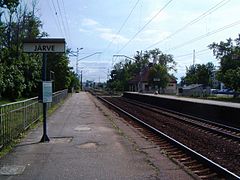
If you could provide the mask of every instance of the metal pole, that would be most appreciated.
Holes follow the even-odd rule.
[[[78,59],[79,53],[79,49],[77,47],[77,52],[76,65],[76,73],[78,77]]]
[[[43,102],[43,135],[40,141],[41,142],[49,142],[50,140],[47,135],[47,125],[46,121],[47,117],[46,118],[47,112],[47,104]],[[42,70],[42,81],[46,81],[46,74],[47,58],[47,54],[45,53],[43,53],[43,57]],[[42,96],[43,98],[43,95]]]
[[[3,119],[3,107],[0,106],[0,140],[1,138],[0,146],[0,150],[2,146],[3,148],[4,142],[4,132],[3,128],[4,130]]]
[[[81,92],[83,90],[83,86],[82,79],[82,70],[81,72]]]
[[[195,65],[195,50],[193,50],[193,65]]]

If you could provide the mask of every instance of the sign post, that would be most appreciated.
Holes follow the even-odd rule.
[[[45,141],[49,142],[50,140],[47,135],[47,125],[46,121],[47,117],[47,104],[48,103],[44,102],[44,95],[45,97],[44,90],[44,83],[46,80],[46,74],[47,58],[47,54],[45,53],[43,53],[42,71],[42,95],[43,111],[43,135],[40,141],[41,142],[47,142]]]
[[[40,39],[35,39],[25,40],[23,43],[23,51],[29,53],[43,53],[42,72],[42,97],[41,101],[43,104],[43,135],[40,141],[41,142],[49,142],[50,140],[48,136],[47,135],[47,121],[46,123],[47,117],[47,103],[53,102],[52,101],[52,83],[49,81],[47,81],[46,73],[47,61],[47,53],[64,53],[65,51],[65,39],[58,39],[42,38],[38,38]]]

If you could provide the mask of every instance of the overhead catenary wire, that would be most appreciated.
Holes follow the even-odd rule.
[[[205,17],[217,10],[223,6],[231,0],[223,0],[221,1],[206,11],[196,18],[186,24],[182,27],[177,30],[173,33],[163,39],[158,41],[153,44],[149,45],[145,50],[149,49],[155,46],[172,37],[181,32],[188,27],[198,22]]]
[[[65,7],[64,0],[62,0],[63,10],[64,15],[67,26],[67,33],[69,37],[69,41],[72,43],[71,35],[69,27],[70,27],[69,24],[66,11]]]
[[[138,4],[140,0],[137,0],[130,12],[127,17],[124,21],[119,29],[112,39],[111,41],[103,52],[106,52],[113,42],[120,33],[123,28],[126,24],[132,14],[134,10]]]
[[[60,16],[63,27],[63,30],[66,38],[67,37],[69,39],[66,29],[66,26],[64,22],[63,17],[60,6],[59,1],[60,0],[55,1],[57,2],[57,4]]]
[[[191,53],[182,54],[180,55],[174,56],[174,58],[180,58],[188,56],[192,56],[193,55],[192,51]],[[208,47],[207,49],[203,49],[195,52],[197,54],[202,52],[209,51]]]
[[[124,44],[124,45],[116,54],[120,53],[124,48],[128,46],[133,39],[135,39],[135,38],[139,33],[145,29],[147,25],[149,25],[162,11],[174,0],[171,0],[169,1],[155,14],[148,22],[144,24],[142,28],[133,35],[132,38],[128,40],[128,42]]]
[[[59,28],[61,35],[63,35],[63,32],[60,21],[59,20],[57,11],[53,0],[51,0],[54,11],[54,17],[55,17],[57,21],[56,20],[57,24],[57,25]],[[52,7],[50,6],[49,6],[50,8]]]
[[[177,49],[192,43],[194,42],[202,39],[215,34],[217,33],[225,30],[240,24],[240,20],[236,21],[232,23],[217,29],[202,35],[188,41],[178,45],[174,47],[167,50],[168,51],[176,50]]]

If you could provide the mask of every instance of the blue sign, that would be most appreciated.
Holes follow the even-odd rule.
[[[43,84],[42,88],[43,86],[43,103],[47,103],[52,102],[52,82],[50,81],[44,81]]]

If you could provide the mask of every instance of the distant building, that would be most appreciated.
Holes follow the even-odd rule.
[[[221,86],[221,82],[217,80],[216,75],[217,75],[217,71],[213,71],[213,72],[210,78],[211,78],[212,84],[212,88],[217,89],[219,89]]]
[[[155,87],[150,85],[149,82],[149,71],[152,66],[151,62],[149,65],[150,66],[145,67],[141,72],[128,82],[129,86],[129,90],[133,92],[150,92],[152,93],[156,91],[158,89]],[[167,86],[164,90],[164,93],[169,94],[176,94],[177,92],[177,83],[176,78],[170,76],[170,81]]]
[[[178,95],[187,96],[191,96],[200,97],[205,95],[209,95],[210,93],[210,87],[206,87],[202,84],[191,84],[191,85],[183,87],[178,89]]]

